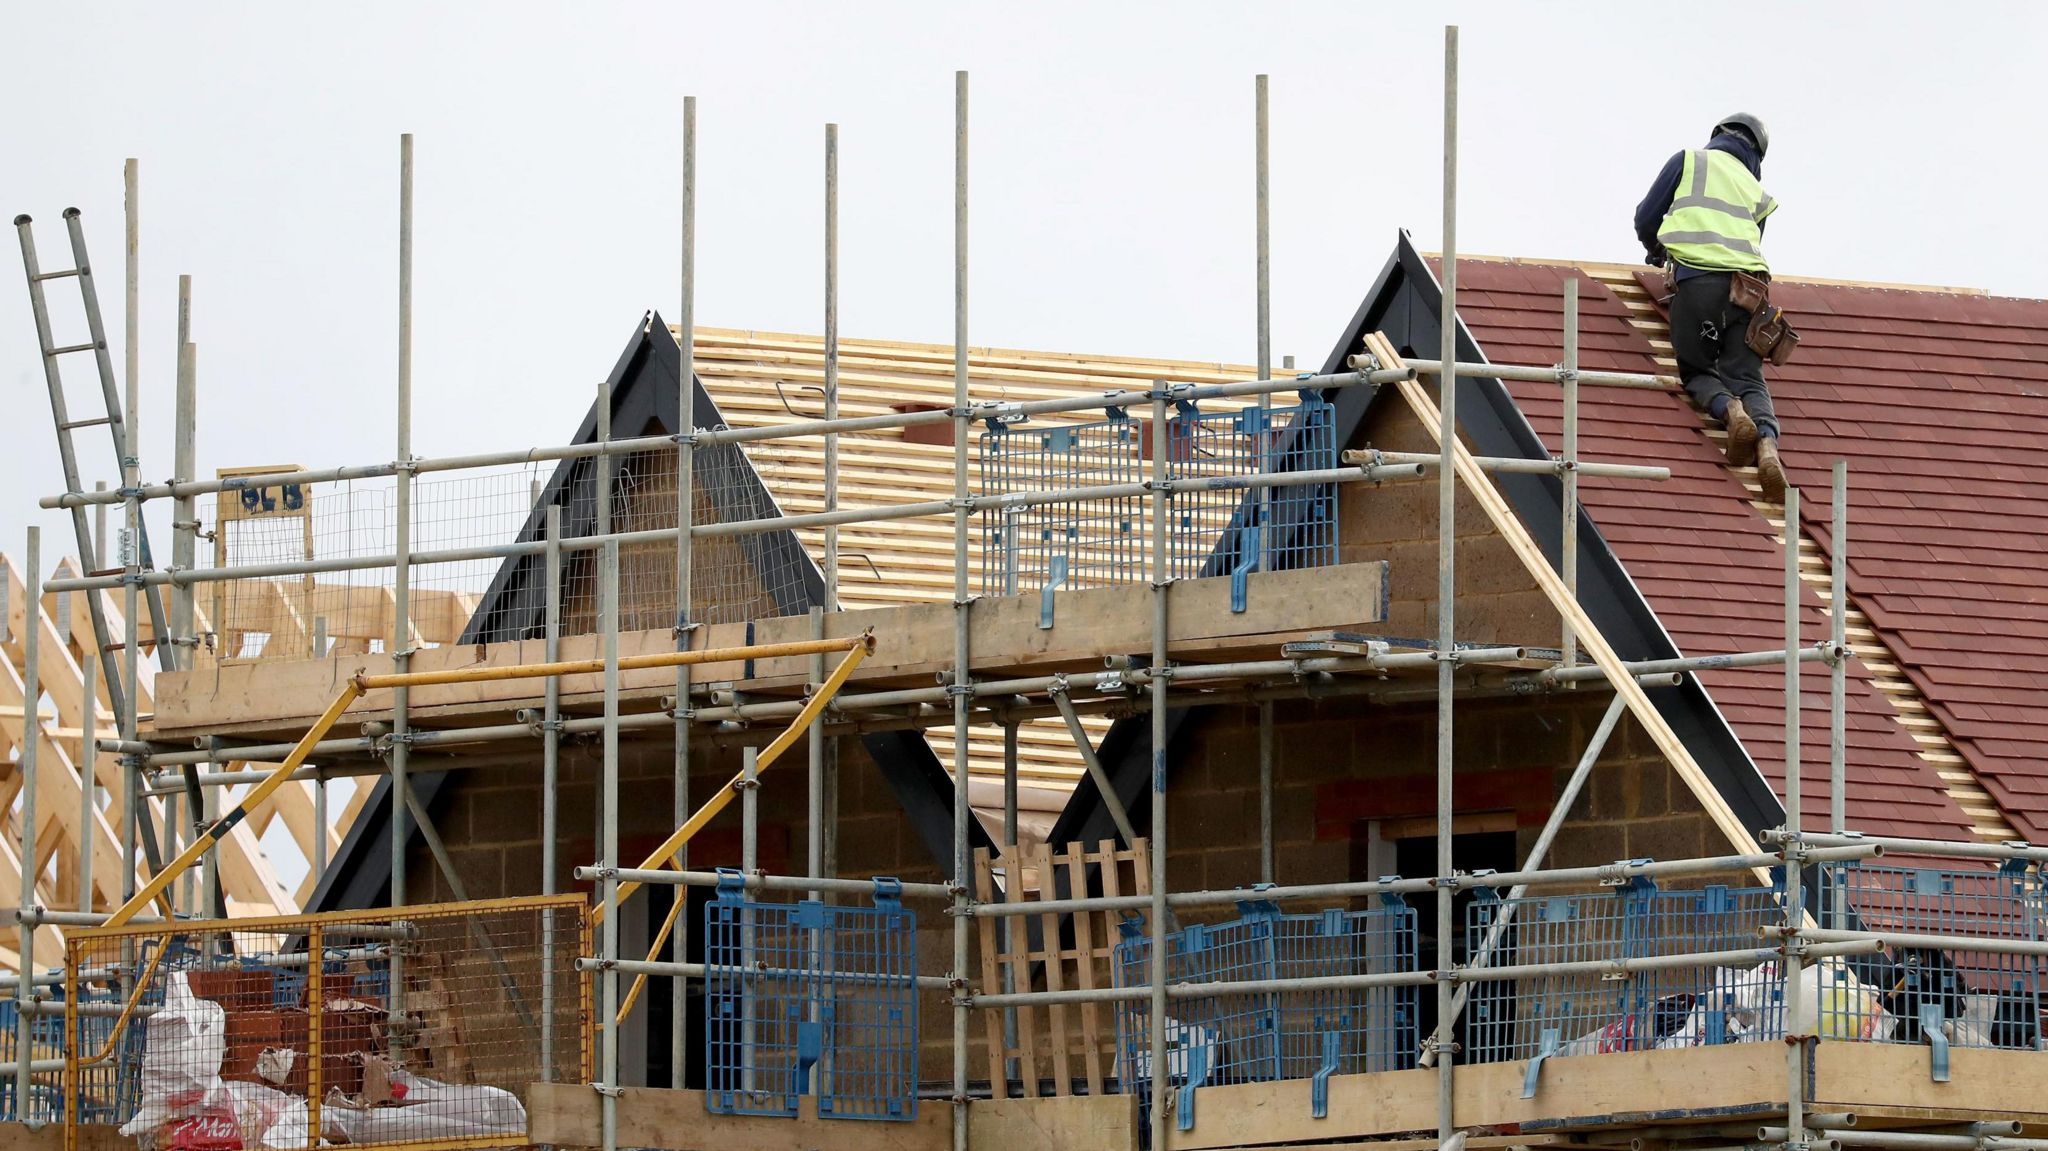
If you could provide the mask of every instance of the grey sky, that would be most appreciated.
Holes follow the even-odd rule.
[[[416,451],[424,454],[563,441],[645,308],[675,312],[680,97],[701,97],[700,321],[803,332],[820,328],[822,124],[842,124],[843,331],[851,336],[949,340],[952,69],[973,71],[973,342],[1239,361],[1253,356],[1252,75],[1272,74],[1275,352],[1320,358],[1405,225],[1428,247],[1439,243],[1440,25],[1464,26],[1460,247],[1469,252],[1634,260],[1628,214],[1662,160],[1737,106],[1763,114],[1774,135],[1765,181],[1784,206],[1769,234],[1774,265],[1790,274],[1983,286],[2005,294],[2048,295],[2039,230],[2014,219],[2048,174],[2037,140],[2043,9],[2021,4],[1778,4],[1756,25],[1727,7],[1641,4],[358,4],[64,4],[8,0],[9,62],[0,77],[0,208],[36,215],[46,264],[62,264],[61,208],[83,207],[114,334],[120,331],[121,160],[142,160],[144,474],[169,476],[175,275],[195,275],[202,465],[369,462],[392,457],[397,135],[417,134]],[[60,486],[21,278],[0,273],[0,548],[18,555],[34,497]],[[51,557],[69,549],[62,520],[42,512]],[[111,478],[101,442],[91,441],[89,478]]]

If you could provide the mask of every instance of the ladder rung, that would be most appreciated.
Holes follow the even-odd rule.
[[[125,574],[126,567],[113,567],[104,569],[90,571],[86,573],[89,578],[101,578],[109,576]]]
[[[81,275],[87,270],[83,268],[74,268],[66,270],[38,273],[32,279],[38,282]]]
[[[67,431],[81,428],[111,424],[111,417],[100,417],[91,419],[68,421],[61,425],[62,429]]]
[[[98,343],[90,343],[53,348],[47,354],[51,356],[57,356],[82,351],[98,350]]]

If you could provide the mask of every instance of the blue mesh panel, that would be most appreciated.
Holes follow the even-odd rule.
[[[909,1121],[915,1117],[918,1070],[915,915],[880,893],[873,908],[841,907],[816,902],[772,903],[749,901],[736,883],[720,888],[719,898],[705,907],[707,1108],[715,1113],[795,1117],[801,1095],[816,1094],[818,1115],[827,1118]]]

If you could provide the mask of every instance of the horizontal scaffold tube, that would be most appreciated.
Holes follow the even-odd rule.
[[[359,674],[351,678],[360,692],[391,688],[538,678],[599,673],[607,669],[606,659],[588,659],[583,660],[501,666],[473,666],[437,671],[372,675]],[[861,649],[874,651],[874,638],[871,633],[858,637],[653,653],[619,658],[612,663],[621,671],[775,658]]]
[[[1807,847],[1845,847],[1863,845],[1877,845],[1890,852],[1921,856],[1978,859],[2017,859],[2048,864],[2048,848],[2015,841],[1997,844],[1849,834],[1830,834],[1807,832],[1801,839]]]
[[[1973,936],[1870,930],[1839,930],[1810,927],[1796,929],[1797,938],[1811,943],[1832,944],[1871,940],[1893,948],[2007,955],[2048,956],[2048,941],[1988,936]],[[1766,936],[1782,937],[1789,933],[1782,925],[1767,925],[1759,930]]]
[[[1624,665],[1639,673],[1672,672],[1694,672],[1782,664],[1785,660],[1784,649],[1778,650],[1642,661]],[[1601,679],[1605,674],[1596,666],[1584,665],[1570,668],[1556,667],[1545,670],[1538,675],[1547,683],[1570,683]],[[1799,662],[1831,662],[1839,656],[1839,649],[1831,641],[1798,650]]]
[[[1877,1148],[1883,1151],[2048,1151],[2048,1140],[1989,1134],[1912,1132],[1847,1129],[1822,1129],[1818,1134],[1845,1147]],[[1783,1127],[1760,1128],[1770,1142],[1783,1142]],[[1779,1133],[1777,1138],[1769,1138],[1768,1133]]]
[[[1659,466],[1616,464],[1562,459],[1477,456],[1472,461],[1487,472],[1561,475],[1569,471],[1584,477],[1654,480],[1660,481],[1670,479],[1670,468]],[[1413,465],[1428,470],[1440,467],[1440,456],[1433,454],[1360,449],[1344,451],[1341,456],[1342,463],[1364,466]]]
[[[227,491],[390,477],[405,469],[413,475],[673,449],[679,437],[664,435],[444,457],[418,458],[405,465],[394,462],[289,471],[206,480],[179,480],[137,487],[134,491],[79,492],[41,498],[44,509],[124,503],[131,494],[142,500],[193,497]],[[699,430],[689,437],[696,445],[748,442],[840,432],[882,430],[951,423],[957,414],[948,408],[879,416],[805,420],[754,428]],[[1373,369],[1260,381],[1252,380],[1206,385],[1171,385],[1168,392],[1173,400],[1190,402],[1301,390],[1390,383],[1415,377],[1413,369]],[[1130,407],[1151,401],[1151,390],[1125,388],[1087,397],[1024,402],[985,402],[968,406],[969,420],[1012,420],[1033,415],[1088,411],[1111,407]]]
[[[935,501],[851,508],[837,511],[763,517],[696,525],[688,529],[692,538],[739,536],[802,528],[889,521],[952,514],[958,509],[953,501]],[[145,573],[140,578],[144,586],[190,586],[204,583],[390,568],[398,563],[395,554],[388,554]],[[1351,482],[1381,483],[1420,476],[1421,465],[1386,465],[1258,474],[1250,476],[1170,481],[1167,491],[1276,488]],[[969,511],[1068,503],[1079,500],[1136,497],[1154,492],[1152,484],[1134,483],[1065,490],[1045,490],[969,498],[964,504]],[[410,552],[408,561],[414,566],[543,555],[548,547],[545,540],[529,540],[500,544]],[[673,527],[577,536],[557,541],[562,552],[595,550],[613,542],[624,546],[675,542],[680,529]],[[43,591],[52,593],[121,587],[127,575],[61,577],[43,582]]]
[[[1550,383],[1561,383],[1565,374],[1562,366],[1544,367],[1482,363],[1459,361],[1452,366],[1460,377]],[[1681,387],[1678,377],[1640,373],[1580,370],[1574,373],[1580,385],[1669,390]],[[1421,376],[1436,376],[1442,372],[1442,360],[1404,358],[1405,365]],[[1353,356],[1352,361],[1359,361],[1363,357]]]
[[[858,897],[873,896],[877,889],[873,882],[847,879],[794,877],[762,874],[731,876],[716,872],[578,866],[573,873],[579,882],[595,882],[610,878],[641,884],[702,887],[717,887],[736,879],[746,890],[809,892],[813,891]],[[934,883],[900,883],[896,885],[901,895],[951,901],[954,892],[948,885]]]
[[[1758,948],[1624,959],[1457,969],[1452,971],[1377,972],[1342,975],[1234,981],[1169,982],[1166,990],[1169,999],[1197,999],[1218,996],[1424,985],[1441,982],[1479,983],[1513,979],[1573,975],[1607,975],[1704,967],[1751,967],[1780,958],[1777,947]],[[1029,1005],[1142,1001],[1150,996],[1150,987],[1141,984],[1121,987],[965,995],[956,1000],[976,1007],[991,1008]],[[1873,940],[1856,946],[1855,953],[1875,952],[1878,946]]]
[[[704,978],[711,973],[707,964],[648,960],[607,960],[600,957],[579,957],[575,965],[579,972],[615,971],[621,974],[642,977],[673,977]],[[834,970],[830,978],[836,984],[864,983],[900,985],[913,979],[920,990],[953,991],[953,981],[940,976],[891,977]],[[819,973],[810,969],[759,968],[746,973],[748,978],[816,979]],[[721,972],[736,978],[741,975],[737,970],[728,968]]]

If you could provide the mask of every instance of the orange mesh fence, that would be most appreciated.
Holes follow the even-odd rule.
[[[534,1083],[589,1081],[592,1015],[587,977],[575,972],[575,959],[588,949],[588,904],[574,895],[362,912],[79,931],[67,942],[64,1070],[60,1088],[69,1148],[81,1123],[112,1123],[147,1151],[288,1151],[325,1145],[396,1147],[509,1147],[527,1144],[526,1089]]]

